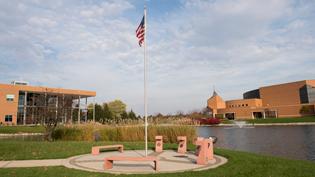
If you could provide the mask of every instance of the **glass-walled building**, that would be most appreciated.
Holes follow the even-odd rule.
[[[71,123],[75,122],[79,123],[82,121],[87,121],[88,106],[88,102],[91,102],[91,97],[93,102],[97,92],[92,91],[67,89],[30,86],[24,83],[20,84],[16,82],[12,82],[12,84],[0,84],[0,124],[24,125],[29,124],[44,124],[51,120],[56,119],[60,122],[65,123]]]

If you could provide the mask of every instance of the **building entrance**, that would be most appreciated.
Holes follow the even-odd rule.
[[[235,113],[227,113],[226,112],[225,117],[230,120],[234,120],[235,118]]]
[[[256,119],[262,119],[263,117],[263,113],[261,112],[253,112],[253,117]]]

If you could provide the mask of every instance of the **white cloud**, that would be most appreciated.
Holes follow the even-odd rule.
[[[101,4],[97,5],[93,5],[84,9],[80,11],[80,15],[84,17],[91,18],[95,18],[99,17],[103,18],[115,16],[120,14],[126,10],[131,8],[133,7],[128,1],[122,0],[117,1],[117,0],[116,1],[102,2]]]
[[[188,111],[205,106],[206,100],[211,93],[214,84],[219,92],[225,99],[240,98],[244,91],[265,85],[303,79],[314,79],[309,77],[314,76],[315,38],[313,16],[315,7],[314,3],[276,0],[264,1],[251,1],[237,0],[215,1],[187,0],[171,12],[152,17],[149,10],[148,29],[149,85],[149,107],[150,113],[173,113],[179,110]],[[134,33],[140,19],[130,19],[139,12],[133,1],[122,0],[116,1],[56,1],[39,1],[20,1],[16,3],[0,2],[0,82],[7,82],[16,79],[24,79],[35,84],[57,87],[88,89],[97,91],[98,96],[97,101],[102,102],[118,98],[124,100],[132,108],[139,113],[143,113],[143,49],[138,47],[136,38]]]
[[[28,21],[30,25],[35,25],[41,27],[49,28],[53,27],[57,25],[56,21],[50,20],[52,19],[37,17],[31,17]]]

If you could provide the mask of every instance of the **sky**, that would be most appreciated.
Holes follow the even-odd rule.
[[[241,99],[244,92],[268,85],[315,78],[315,1],[305,0],[178,0],[148,0],[147,5],[147,49],[149,65],[148,72],[148,104],[149,114],[171,114],[180,111],[184,113],[205,108],[207,99],[212,95],[213,87],[224,100]],[[142,18],[144,1],[139,0],[0,0],[0,83],[9,83],[13,80],[29,81],[31,85],[90,90],[97,92],[96,102],[101,103],[120,99],[138,114],[143,114],[143,48],[139,48],[135,31]]]

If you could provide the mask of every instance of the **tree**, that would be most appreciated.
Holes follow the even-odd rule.
[[[121,119],[128,119],[129,118],[127,112],[125,110],[121,115]]]
[[[93,103],[91,103],[88,105],[88,120],[93,120]],[[95,116],[96,117],[96,116]],[[96,119],[96,118],[95,118]]]
[[[198,110],[193,110],[193,112],[192,110],[188,116],[191,118],[202,118],[205,116]]]
[[[104,114],[104,111],[101,105],[97,104],[95,104],[95,121],[101,122]]]
[[[131,110],[128,114],[129,119],[133,119],[133,120],[137,119],[137,117],[135,113],[134,113],[132,109]]]
[[[44,139],[50,141],[52,141],[52,135],[58,124],[62,119],[67,109],[68,108],[72,106],[72,99],[68,97],[64,98],[63,97],[62,95],[49,95],[46,93],[37,96],[36,103],[37,105],[41,106],[38,112],[43,121],[45,129]],[[59,101],[62,100],[64,101]]]
[[[211,108],[206,107],[201,110],[201,114],[206,116],[210,115],[211,110],[209,109]]]
[[[179,116],[184,116],[184,112],[180,110],[178,111],[177,111],[176,115]]]
[[[154,117],[156,117],[161,118],[165,116],[161,113],[157,113]]]
[[[124,112],[126,112],[126,104],[119,100],[115,100],[113,101],[112,101],[107,104],[109,109],[112,114],[114,118],[120,119],[121,118],[121,114]]]
[[[113,115],[109,108],[108,104],[106,103],[104,103],[103,106],[103,116],[102,114],[103,123],[109,120],[112,120],[113,119]]]
[[[95,121],[98,122],[104,122],[104,118],[106,118],[106,116],[109,117],[111,117],[107,115],[109,114],[106,115],[102,106],[96,103],[95,106]],[[88,105],[88,118],[89,120],[93,120],[93,105],[92,103]]]

